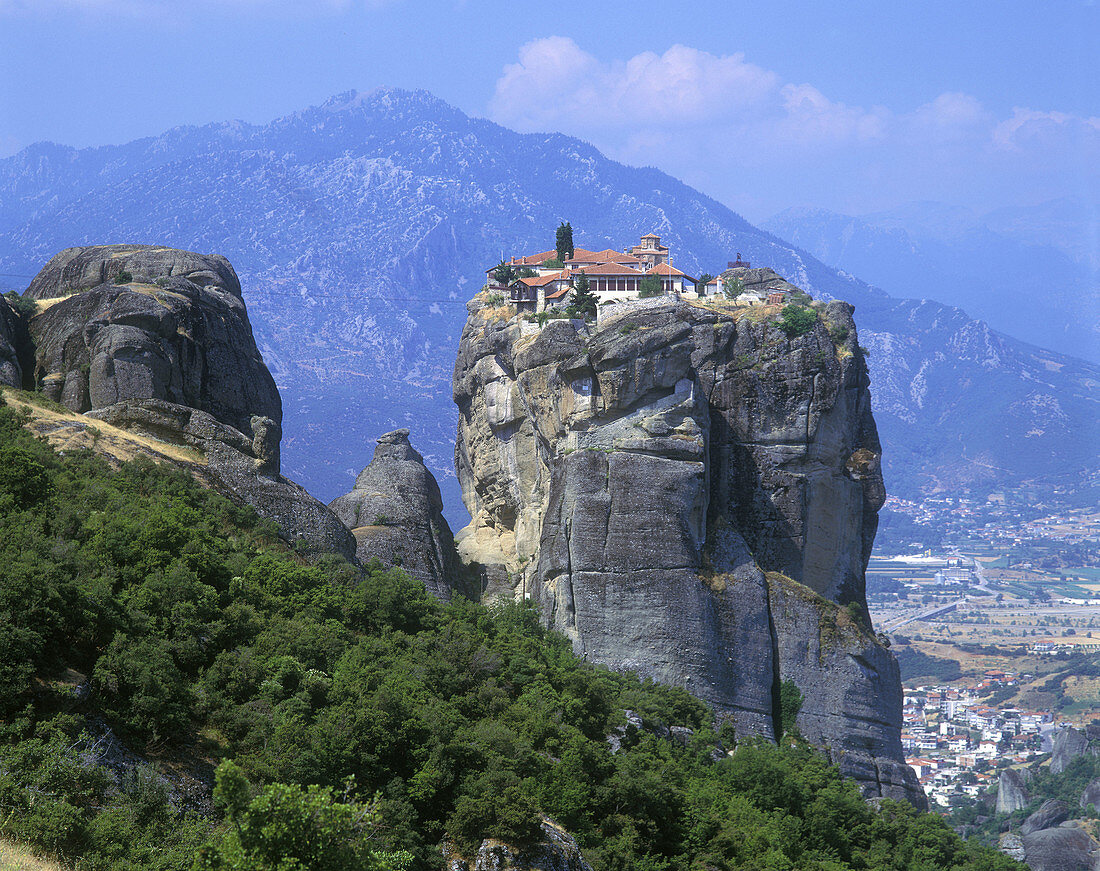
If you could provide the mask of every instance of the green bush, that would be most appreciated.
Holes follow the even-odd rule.
[[[37,311],[37,305],[36,301],[28,297],[24,297],[15,291],[9,291],[3,295],[15,311],[19,314],[25,317],[32,317]]]
[[[438,867],[441,843],[448,838],[470,847],[487,834],[522,844],[535,839],[544,813],[573,833],[595,870],[753,867],[938,869],[1013,868],[1010,861],[963,842],[939,821],[886,801],[874,809],[824,759],[797,738],[776,746],[741,740],[732,758],[718,752],[712,712],[684,690],[655,685],[578,660],[568,640],[544,627],[531,604],[513,602],[487,609],[458,597],[446,604],[431,597],[422,583],[377,562],[359,569],[334,556],[308,565],[278,540],[270,523],[200,487],[187,474],[138,460],[114,470],[86,451],[58,456],[23,429],[21,416],[0,406],[0,444],[45,483],[28,496],[7,480],[0,529],[0,833],[67,856],[82,869],[187,869],[204,843],[199,868],[388,867],[408,851],[420,868]],[[173,766],[155,762],[118,776],[102,763],[107,731],[155,759],[234,759],[218,776],[224,823],[188,811]],[[643,729],[625,728],[621,748],[613,753],[606,736],[624,726],[626,708],[642,717]],[[695,730],[686,748],[659,736],[672,724]],[[781,690],[781,721],[795,717],[792,695]],[[722,734],[730,749],[737,736],[726,726]]]
[[[0,447],[0,496],[6,494],[10,496],[16,508],[23,509],[36,505],[47,499],[51,491],[51,483],[45,466],[28,450],[14,446]]]
[[[404,852],[379,852],[373,849],[372,838],[380,822],[374,805],[337,801],[333,788],[315,786],[306,787],[277,783],[266,786],[253,798],[252,787],[239,767],[226,760],[216,770],[215,800],[226,808],[228,825],[220,843],[207,845],[200,850],[193,864],[194,871],[268,871],[272,869],[324,869],[328,871],[397,871],[408,867],[414,857]]]
[[[798,687],[793,681],[785,680],[780,683],[780,720],[776,727],[776,732],[781,735],[795,731],[797,716],[801,709],[804,700],[801,692]]]
[[[119,271],[114,280],[114,284],[119,285],[127,284],[133,282],[133,275],[128,271],[123,270]]]
[[[778,325],[780,330],[784,332],[790,340],[810,332],[814,327],[817,321],[817,315],[813,310],[792,304],[785,306],[781,313],[781,318]]]

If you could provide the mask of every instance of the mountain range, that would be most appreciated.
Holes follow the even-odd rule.
[[[817,209],[788,209],[765,223],[766,229],[802,247],[827,264],[859,276],[895,295],[931,299],[965,308],[968,313],[1017,338],[1100,363],[1100,250],[1095,243],[1097,218],[1081,200],[1064,199],[1045,203],[1031,209],[1002,209],[983,215],[933,202],[912,203],[895,210],[856,217]]]
[[[283,470],[325,501],[348,490],[380,432],[409,426],[441,484],[449,517],[464,523],[452,463],[456,421],[449,380],[468,299],[482,286],[485,269],[507,255],[548,249],[559,221],[570,220],[577,245],[596,250],[633,244],[643,232],[657,232],[672,249],[675,265],[691,274],[720,271],[737,252],[755,264],[769,266],[816,297],[854,303],[862,342],[869,351],[874,410],[885,447],[884,466],[888,490],[907,497],[932,490],[1058,479],[1076,486],[1096,479],[1098,365],[1013,339],[945,302],[893,297],[747,221],[716,201],[655,169],[624,167],[578,139],[555,134],[521,134],[465,114],[427,93],[383,89],[367,93],[350,92],[263,126],[232,122],[181,128],[123,145],[84,149],[38,143],[0,163],[0,279],[20,290],[55,251],[69,246],[117,242],[149,242],[227,256],[237,268],[261,350],[284,398]]]

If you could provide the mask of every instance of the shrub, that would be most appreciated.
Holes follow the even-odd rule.
[[[797,685],[792,680],[784,680],[780,686],[780,721],[775,728],[778,733],[784,734],[796,731],[796,719],[804,700],[803,696]]]
[[[744,290],[744,283],[739,279],[728,275],[722,282],[723,292],[727,299],[734,299],[740,295]]]
[[[405,853],[376,853],[369,840],[380,820],[373,805],[336,801],[331,787],[310,786],[306,788],[279,783],[267,785],[255,798],[251,798],[252,787],[241,770],[231,760],[220,764],[216,772],[215,799],[226,808],[229,825],[220,844],[209,844],[200,851],[193,866],[196,871],[263,871],[267,869],[322,868],[331,871],[383,871],[406,868],[413,858]]]
[[[132,274],[128,271],[122,270],[115,276],[114,283],[117,285],[122,285],[130,283],[134,281]]]
[[[848,328],[844,325],[833,325],[829,330],[830,337],[834,343],[838,345],[844,342],[847,338],[849,334]]]
[[[804,307],[792,304],[785,307],[782,311],[779,329],[784,332],[790,340],[805,334],[812,330],[817,321],[816,313]]]
[[[653,276],[648,276],[641,281],[639,288],[639,298],[650,298],[662,295],[663,289],[661,281],[657,278]]]
[[[22,448],[9,446],[0,449],[0,494],[10,494],[17,508],[26,508],[44,501],[50,494],[51,486],[47,470],[30,452]]]
[[[20,315],[26,317],[32,317],[37,311],[37,305],[36,301],[28,297],[23,296],[14,291],[10,291],[3,295],[15,311]]]

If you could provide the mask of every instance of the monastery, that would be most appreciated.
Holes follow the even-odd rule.
[[[535,312],[567,305],[577,277],[582,274],[588,278],[590,292],[596,295],[600,304],[638,298],[643,280],[651,276],[659,281],[662,292],[697,299],[697,280],[671,265],[668,246],[662,245],[660,235],[651,233],[642,236],[639,244],[620,252],[613,249],[594,251],[576,247],[572,257],[559,267],[554,249],[531,255],[513,258],[504,264],[517,272],[521,276],[503,284],[495,275],[499,267],[486,270],[488,287],[509,291],[510,301],[521,311]]]

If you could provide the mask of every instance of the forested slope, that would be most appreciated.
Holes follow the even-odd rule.
[[[113,470],[88,451],[59,455],[25,431],[17,409],[0,411],[0,833],[79,862],[80,869],[261,868],[260,849],[300,851],[306,867],[384,867],[399,864],[392,851],[410,851],[414,868],[440,867],[442,841],[467,854],[491,834],[520,845],[538,836],[540,814],[549,814],[573,833],[594,869],[798,868],[995,869],[1018,867],[1002,856],[962,841],[939,818],[887,800],[874,807],[796,736],[776,745],[743,743],[728,754],[706,708],[684,691],[653,686],[588,665],[574,657],[566,640],[540,627],[533,611],[518,605],[489,610],[460,599],[441,605],[401,572],[374,565],[362,573],[336,557],[308,565],[278,539],[272,526],[173,470],[141,459]],[[242,851],[264,819],[296,814],[302,827],[324,827],[319,836]],[[220,770],[219,803],[211,800],[215,765],[231,758]],[[265,789],[249,809],[250,791]]]

